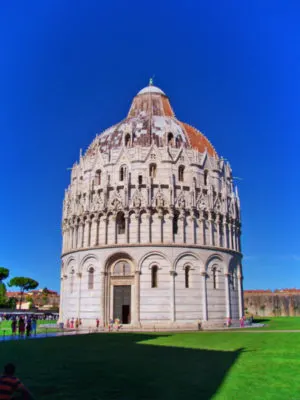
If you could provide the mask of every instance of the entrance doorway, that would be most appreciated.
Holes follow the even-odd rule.
[[[116,318],[120,319],[121,323],[124,324],[130,324],[131,320],[131,285],[128,285],[124,286],[114,286],[113,310],[113,319],[115,320]]]

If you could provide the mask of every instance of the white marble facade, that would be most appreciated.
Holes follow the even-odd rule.
[[[95,138],[88,150],[72,168],[71,182],[65,193],[62,225],[63,235],[60,320],[65,322],[71,318],[81,318],[84,326],[94,326],[97,317],[102,325],[117,317],[133,327],[145,327],[162,326],[173,327],[196,326],[200,322],[207,324],[223,324],[226,318],[238,319],[243,315],[240,205],[237,191],[233,184],[231,168],[225,160],[219,157],[207,138],[194,128],[177,120],[168,99],[162,91],[153,85],[141,91],[134,99],[127,118]]]

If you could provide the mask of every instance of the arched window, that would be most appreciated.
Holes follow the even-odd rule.
[[[97,185],[101,185],[101,170],[97,170],[95,176],[95,184]]]
[[[127,173],[127,169],[126,166],[122,166],[120,169],[119,178],[120,181],[124,181],[126,178]]]
[[[138,178],[138,184],[141,185],[142,185],[143,181],[143,179],[142,175],[139,175]]]
[[[127,135],[126,133],[125,140],[125,146],[127,147],[131,146],[130,145],[131,138],[129,132]]]
[[[90,267],[88,271],[88,289],[94,289],[94,268],[92,267]]]
[[[153,288],[157,288],[158,284],[157,286],[157,282],[158,268],[156,265],[152,266],[151,271],[151,287]]]
[[[168,133],[168,145],[173,146],[174,142],[174,137],[173,133],[169,132],[171,133]]]
[[[113,274],[115,276],[126,276],[131,275],[131,268],[129,263],[125,261],[120,261],[115,264]]]
[[[150,163],[149,170],[149,175],[151,178],[155,178],[156,176],[156,164],[152,163],[151,165]]]
[[[125,232],[125,217],[123,212],[119,212],[117,216],[117,233],[120,234],[124,234]]]
[[[182,166],[179,166],[178,171],[178,180],[182,182],[184,181],[184,166],[180,165]]]
[[[208,182],[208,170],[204,170],[204,185],[206,186]]]
[[[70,293],[73,293],[74,289],[74,280],[75,272],[73,269],[70,274]]]
[[[217,283],[218,285],[217,278],[217,267],[213,267],[212,270],[213,287],[213,289],[217,289]]]
[[[187,266],[185,268],[185,288],[189,288],[189,282],[190,268],[191,267]]]

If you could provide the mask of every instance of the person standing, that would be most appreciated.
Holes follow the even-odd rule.
[[[37,332],[37,321],[35,317],[32,319],[32,331],[35,336],[36,336]]]
[[[100,321],[98,317],[96,320],[96,327],[98,330],[100,323]]]
[[[28,338],[31,334],[32,327],[31,323],[31,319],[29,318],[28,318],[26,326],[26,335]]]
[[[15,336],[17,328],[17,322],[15,318],[13,318],[12,321],[11,325],[12,335]]]
[[[19,320],[18,328],[19,332],[19,336],[23,337],[25,332],[25,322],[22,316],[21,316]]]

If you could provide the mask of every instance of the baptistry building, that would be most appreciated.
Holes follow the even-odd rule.
[[[63,235],[61,277],[60,321],[81,318],[83,327],[95,326],[95,320],[99,317],[101,325],[107,325],[110,320],[118,318],[130,329],[142,328],[194,329],[200,322],[204,326],[223,325],[227,318],[237,320],[243,316],[243,305],[240,203],[229,163],[222,158],[207,138],[196,128],[177,119],[167,95],[150,81],[149,85],[137,93],[125,118],[96,137],[72,168],[70,184],[66,190],[63,205],[62,231]]]

